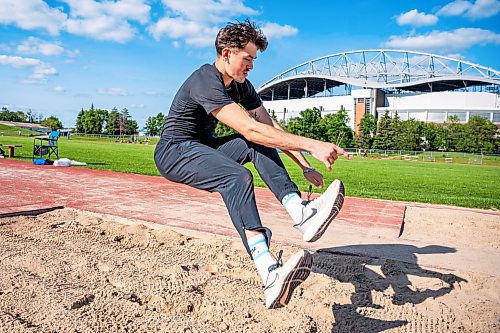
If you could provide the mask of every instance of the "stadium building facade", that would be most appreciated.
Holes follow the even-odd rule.
[[[276,76],[262,85],[258,90],[268,111],[274,113],[278,119],[286,121],[292,117],[299,116],[300,111],[313,108],[321,110],[323,115],[336,112],[343,107],[349,115],[351,128],[357,131],[360,120],[367,113],[379,118],[387,111],[392,117],[397,113],[402,120],[413,119],[429,122],[442,123],[454,115],[462,122],[467,122],[470,117],[478,115],[487,119],[500,126],[500,72],[493,69],[458,59],[427,53],[399,50],[361,50],[334,54],[309,61],[294,67]]]

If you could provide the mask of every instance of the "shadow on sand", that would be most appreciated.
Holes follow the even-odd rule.
[[[407,320],[385,320],[372,318],[364,314],[380,310],[393,314],[394,307],[406,304],[419,304],[430,298],[436,298],[444,295],[452,291],[454,282],[468,282],[462,278],[452,274],[445,274],[420,267],[417,262],[417,254],[443,254],[457,252],[454,248],[436,245],[421,247],[402,244],[368,244],[320,249],[314,255],[313,272],[324,274],[342,283],[351,283],[354,287],[354,291],[351,295],[351,304],[341,304],[335,303],[332,307],[335,322],[331,332],[379,332],[408,324]],[[439,288],[421,290],[412,286],[409,275],[421,277],[438,279],[442,281]],[[381,292],[385,291],[386,299],[390,297],[390,301],[382,304],[373,301],[372,291]],[[374,271],[366,265],[377,268]],[[389,306],[393,309],[385,309]],[[387,317],[398,317],[397,315]]]

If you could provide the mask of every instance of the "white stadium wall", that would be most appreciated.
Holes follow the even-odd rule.
[[[443,122],[451,116],[458,116],[460,121],[465,122],[472,116],[479,115],[495,123],[500,125],[500,95],[495,93],[447,91],[443,92],[416,93],[404,94],[386,94],[384,103],[379,103],[385,105],[375,108],[379,118],[388,110],[392,117],[396,112],[403,121],[411,118],[422,121],[439,123]],[[265,107],[270,113],[272,109],[278,120],[285,120],[299,116],[300,111],[315,108],[320,109],[324,115],[338,111],[343,105],[350,118],[349,126],[355,130],[355,101],[361,99],[371,100],[367,112],[375,114],[373,96],[375,95],[371,89],[352,90],[351,95],[326,97],[319,97],[285,100],[263,101]]]
[[[457,116],[461,122],[467,122],[470,116],[479,115],[487,119],[496,123],[500,123],[500,95],[494,93],[482,92],[469,92],[448,91],[444,92],[438,92],[411,94],[386,94],[386,106],[377,108],[379,118],[388,110],[392,116],[397,112],[403,121],[412,118],[418,120],[430,122],[443,122],[451,116]]]

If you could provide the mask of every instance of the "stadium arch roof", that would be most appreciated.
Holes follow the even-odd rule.
[[[428,53],[404,50],[369,49],[336,53],[308,61],[282,72],[260,86],[258,90],[263,100],[278,100],[310,97],[327,91],[335,87],[343,85],[390,90],[400,90],[421,92],[453,90],[475,86],[495,86],[497,91],[500,84],[500,71],[459,59]]]

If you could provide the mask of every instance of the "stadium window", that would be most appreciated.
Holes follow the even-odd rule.
[[[408,118],[420,121],[426,121],[426,113],[424,112],[409,112],[408,114]]]
[[[446,116],[444,112],[428,112],[427,121],[430,122],[444,122],[445,120],[445,116]]]
[[[493,122],[498,123],[500,123],[500,113],[493,113]]]
[[[469,118],[475,116],[479,116],[485,119],[490,120],[490,114],[492,113],[486,112],[470,112],[469,117]]]
[[[448,121],[453,115],[453,117],[457,117],[460,122],[465,122],[466,120],[466,113],[464,112],[448,112]]]

